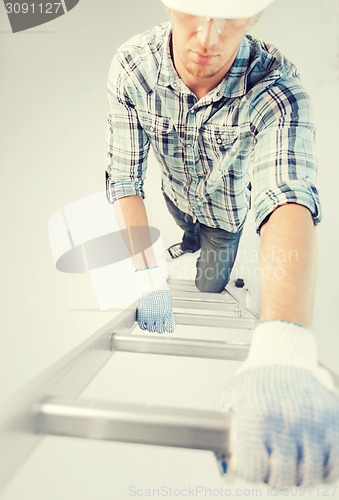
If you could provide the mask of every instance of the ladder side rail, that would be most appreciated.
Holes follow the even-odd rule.
[[[111,357],[113,353],[111,349],[111,338],[113,330],[120,333],[130,332],[135,325],[136,310],[134,305],[124,311],[63,357],[51,367],[45,371],[1,406],[0,413],[0,478],[0,490],[34,450],[41,440],[41,436],[36,434],[35,407],[39,401],[50,394],[59,396],[74,397],[78,396],[92,380]]]

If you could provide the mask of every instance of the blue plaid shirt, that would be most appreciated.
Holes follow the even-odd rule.
[[[275,208],[286,203],[297,203],[310,209],[315,225],[322,219],[317,189],[314,184],[316,176],[315,132],[309,95],[301,85],[296,67],[273,46],[247,35],[243,37],[237,56],[230,70],[220,84],[200,100],[186,86],[175,71],[170,54],[171,23],[164,23],[134,37],[120,47],[113,59],[108,77],[108,93],[109,113],[106,143],[107,154],[106,185],[108,201],[113,202],[122,197],[133,195],[145,196],[143,187],[146,174],[148,153],[151,144],[162,171],[162,189],[178,208],[206,226],[237,232],[243,227],[252,199],[257,229]]]

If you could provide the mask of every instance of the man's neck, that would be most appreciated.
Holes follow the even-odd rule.
[[[185,83],[188,88],[195,94],[198,99],[199,100],[206,96],[209,92],[215,88],[222,80],[222,79],[219,81],[214,85],[215,84],[206,87],[201,85],[197,86],[189,85],[186,83]]]
[[[199,100],[206,96],[209,92],[217,87],[225,77],[231,68],[237,55],[238,49],[232,57],[218,73],[212,77],[208,78],[199,78],[190,74],[182,63],[180,58],[176,57],[175,50],[172,43],[172,36],[170,39],[170,52],[173,64],[176,71],[180,78],[184,83],[196,96]]]

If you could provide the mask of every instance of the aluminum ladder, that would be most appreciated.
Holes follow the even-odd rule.
[[[10,480],[46,435],[53,435],[205,450],[210,450],[220,458],[228,452],[230,423],[230,415],[221,412],[95,400],[79,399],[79,395],[117,351],[242,361],[246,358],[250,343],[235,341],[217,341],[176,338],[175,334],[166,335],[132,334],[136,324],[136,305],[134,304],[99,330],[43,373],[11,399],[1,410],[0,421],[0,452],[1,456],[0,479],[0,489]],[[176,325],[193,325],[223,328],[253,330],[257,322],[257,315],[250,309],[248,288],[238,288],[231,283],[221,294],[199,292],[193,281],[169,279],[168,281],[173,297]],[[332,373],[337,385],[339,377]]]

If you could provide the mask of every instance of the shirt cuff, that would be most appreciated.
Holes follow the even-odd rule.
[[[319,224],[322,218],[321,207],[317,189],[308,176],[307,176],[302,180],[293,180],[286,183],[282,183],[276,187],[271,189],[267,189],[261,192],[254,201],[256,228],[257,233],[260,233],[260,227],[267,217],[279,206],[290,203],[294,203],[304,206],[310,210],[315,225]]]
[[[106,195],[109,202],[112,203],[119,199],[124,197],[136,195],[145,198],[144,188],[142,180],[132,181],[133,182],[127,181],[110,182],[109,179],[106,179]]]

